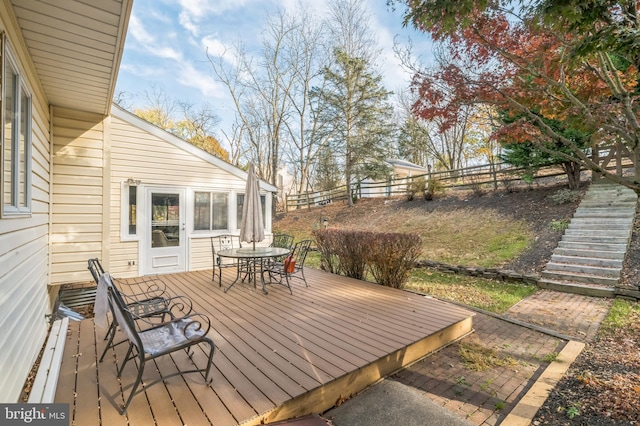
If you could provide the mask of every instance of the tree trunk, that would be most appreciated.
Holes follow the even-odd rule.
[[[566,162],[562,163],[562,167],[567,176],[568,180],[568,185],[570,190],[577,190],[580,184],[581,170],[581,164],[574,162]]]

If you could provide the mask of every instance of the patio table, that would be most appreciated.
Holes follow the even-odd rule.
[[[260,274],[262,289],[264,294],[268,294],[264,280],[262,276],[263,263],[265,259],[274,258],[285,256],[290,253],[290,249],[278,247],[258,247],[254,248],[248,247],[236,248],[221,250],[216,253],[218,256],[223,257],[237,259],[238,268],[236,278],[229,286],[224,289],[225,293],[236,284],[241,275],[241,265],[248,265],[247,272],[252,276],[254,287],[256,287],[256,275]]]

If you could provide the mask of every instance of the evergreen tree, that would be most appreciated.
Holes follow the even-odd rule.
[[[390,93],[382,86],[382,77],[371,72],[367,60],[350,56],[340,49],[335,49],[333,65],[324,68],[325,85],[322,91],[314,90],[312,95],[321,97],[325,105],[321,118],[328,142],[335,156],[340,158],[348,193],[351,194],[352,184],[357,183],[368,177],[381,176],[386,170],[384,161],[387,157],[394,131],[391,122],[392,108],[388,101]],[[349,205],[353,205],[353,200],[349,196]]]

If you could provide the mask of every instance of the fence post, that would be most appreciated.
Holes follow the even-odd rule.
[[[497,180],[497,168],[494,162],[492,161],[490,164],[490,169],[492,174],[494,190],[496,190],[498,189]]]

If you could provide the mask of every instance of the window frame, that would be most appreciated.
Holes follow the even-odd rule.
[[[32,212],[32,156],[33,134],[32,128],[33,114],[33,99],[24,74],[18,63],[14,54],[3,33],[1,39],[2,56],[0,63],[2,81],[7,82],[7,72],[13,71],[15,79],[11,89],[4,83],[0,91],[1,103],[0,120],[2,124],[0,131],[0,186],[1,190],[0,203],[0,217],[30,217]],[[11,125],[10,152],[11,158],[10,163],[11,171],[9,172],[11,181],[10,195],[11,201],[7,204],[5,188],[6,161],[7,143],[5,127],[6,113],[6,102],[7,88],[12,91],[13,102],[11,111],[13,115]],[[27,102],[25,111],[23,105],[25,98]],[[23,143],[25,148],[21,154],[20,150]],[[19,179],[23,175],[23,180]]]
[[[141,186],[136,184],[130,184],[126,181],[121,183],[121,223],[120,227],[121,241],[140,241],[140,218],[139,214],[140,210],[141,190]],[[135,219],[136,233],[130,233],[130,188],[134,187],[136,188],[136,210]]]
[[[230,221],[231,217],[230,210],[230,201],[231,197],[230,193],[226,191],[208,190],[200,190],[194,189],[193,193],[191,213],[193,218],[191,229],[194,234],[210,234],[222,232],[229,232],[231,227]],[[196,198],[199,193],[209,194],[209,225],[208,229],[196,229]],[[214,195],[224,195],[226,202],[226,228],[213,229],[215,212],[214,203]]]

